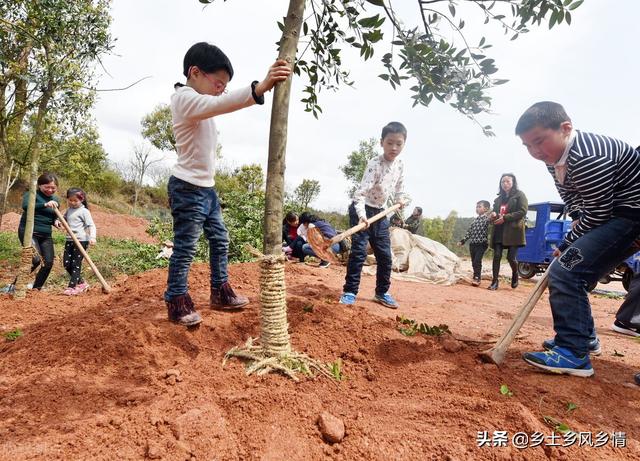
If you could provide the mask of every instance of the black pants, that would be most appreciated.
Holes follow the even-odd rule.
[[[488,247],[488,243],[469,243],[469,249],[472,263],[473,271],[473,278],[478,280],[481,278],[482,266],[482,260],[485,253]]]
[[[33,256],[32,263],[31,272],[35,271],[42,262],[42,266],[37,273],[33,286],[34,289],[41,289],[50,274],[54,261],[54,244],[51,234],[45,234],[34,232],[32,236],[32,245],[36,251]],[[23,227],[19,227],[18,234],[21,244],[23,243],[25,230]]]
[[[616,314],[616,320],[623,322],[623,323],[637,328],[640,327],[640,273],[634,275],[630,283],[629,290],[624,301]]]
[[[494,281],[498,279],[503,251],[503,249],[507,249],[507,261],[508,261],[513,273],[517,273],[517,263],[516,258],[518,247],[516,246],[511,246],[505,247],[500,243],[495,243],[493,249],[494,253],[493,260],[493,279]]]
[[[70,276],[69,287],[73,289],[77,285],[84,282],[81,275],[82,263],[83,257],[81,253],[74,243],[75,242],[67,240],[65,244],[63,259],[63,266]],[[88,241],[80,241],[82,247],[86,250],[88,246]]]
[[[301,262],[303,262],[305,258],[305,256],[302,250],[302,246],[304,245],[305,241],[302,237],[298,236],[289,245],[289,246],[292,250],[291,256],[298,258]]]

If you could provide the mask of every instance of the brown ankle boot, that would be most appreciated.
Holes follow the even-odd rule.
[[[174,323],[185,326],[193,326],[199,324],[202,320],[201,316],[196,310],[188,292],[187,294],[177,296],[166,302],[169,320]]]
[[[249,299],[241,295],[236,295],[231,286],[228,282],[224,282],[219,288],[212,288],[211,290],[210,303],[212,308],[220,310],[237,310],[241,309],[249,303]]]

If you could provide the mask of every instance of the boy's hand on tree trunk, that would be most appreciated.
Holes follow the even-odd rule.
[[[279,82],[286,80],[291,75],[291,69],[286,60],[279,59],[269,68],[268,73],[264,80],[256,85],[255,89],[255,93],[260,96],[269,91]]]

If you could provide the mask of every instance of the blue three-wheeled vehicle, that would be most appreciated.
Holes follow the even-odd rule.
[[[517,257],[518,263],[518,273],[523,278],[530,278],[539,273],[543,273],[553,259],[553,252],[569,230],[571,226],[571,221],[566,219],[563,203],[543,202],[529,204],[526,219],[526,246],[519,249]],[[636,271],[640,271],[640,251],[620,263],[615,270],[601,279],[600,283],[607,283],[613,281],[622,281],[624,287],[627,291],[630,281]]]

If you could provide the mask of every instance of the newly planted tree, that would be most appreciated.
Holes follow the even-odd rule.
[[[486,90],[506,82],[492,77],[497,71],[494,60],[485,55],[489,45],[484,37],[475,45],[471,45],[463,33],[465,21],[459,17],[457,8],[459,4],[480,9],[486,23],[494,21],[515,39],[532,25],[538,25],[549,17],[549,28],[562,22],[571,23],[571,11],[579,6],[583,0],[509,0],[502,2],[475,0],[460,2],[453,0],[416,0],[416,16],[421,19],[417,25],[400,19],[387,0],[290,0],[288,12],[283,23],[278,24],[283,33],[279,44],[279,56],[293,65],[295,74],[308,77],[304,92],[305,110],[317,117],[322,111],[317,97],[321,89],[335,89],[341,84],[352,84],[348,72],[343,69],[342,47],[356,47],[365,61],[373,57],[375,48],[388,47],[381,59],[384,71],[380,76],[395,89],[404,81],[411,81],[414,105],[428,106],[435,100],[446,103],[477,122],[476,116],[489,109],[491,100]],[[273,267],[281,251],[281,225],[284,200],[284,174],[290,85],[288,81],[277,86],[274,95],[269,142],[263,252],[271,257]],[[286,330],[286,307],[283,294],[278,294],[285,312],[278,314],[279,346],[271,348],[264,332],[265,318],[271,315],[263,297],[261,346],[267,355],[273,357],[291,351]],[[394,37],[389,41],[383,40],[387,20],[392,24]],[[284,277],[278,274],[263,275],[267,280],[272,275],[284,292]],[[301,54],[296,57],[301,33],[306,42]],[[491,126],[480,126],[487,135],[491,135]],[[306,4],[310,10],[307,19],[303,17]],[[198,0],[207,5],[215,0]]]

